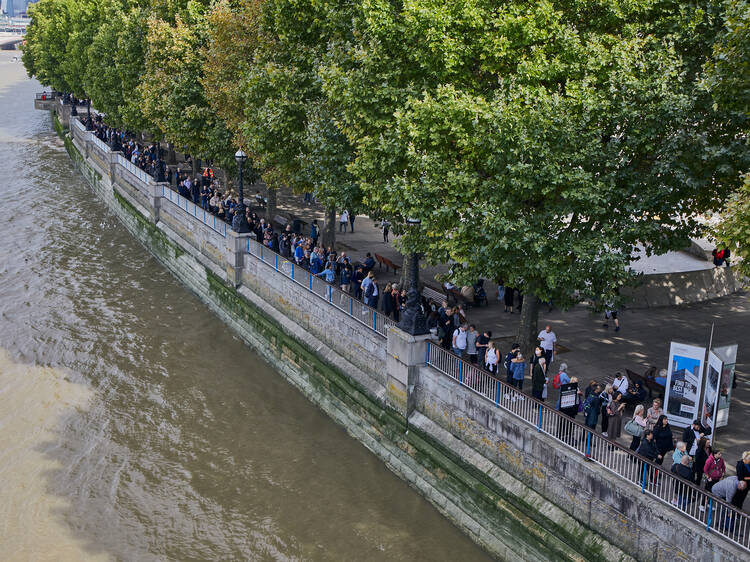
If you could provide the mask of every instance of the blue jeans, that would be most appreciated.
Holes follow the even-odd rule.
[[[452,349],[455,354],[460,357],[462,357],[463,353],[464,350],[454,347]]]

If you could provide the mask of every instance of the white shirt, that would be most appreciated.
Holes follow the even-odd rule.
[[[466,349],[467,345],[467,337],[466,332],[459,329],[454,331],[455,343],[455,347],[462,350]]]
[[[613,391],[620,392],[624,395],[628,391],[629,383],[627,377],[624,376],[619,380],[615,378],[612,384]]]
[[[348,222],[349,218],[348,217],[348,213],[346,210],[341,213],[340,221],[341,223]]]
[[[543,330],[539,333],[538,338],[540,341],[540,346],[542,349],[551,351],[554,350],[554,345],[557,339],[554,331],[547,332],[546,330]]]

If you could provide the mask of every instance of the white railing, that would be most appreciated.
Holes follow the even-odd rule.
[[[103,141],[97,137],[95,136],[97,135],[92,134],[91,139],[94,145],[96,145],[98,149],[107,154],[111,151],[109,146]]]
[[[86,132],[86,129],[84,125],[77,119],[70,119],[71,127],[72,127],[76,129],[81,132]]]
[[[247,252],[271,267],[282,273],[304,289],[316,295],[326,302],[369,328],[382,337],[387,337],[389,327],[396,324],[393,320],[336,287],[326,282],[321,278],[271,250],[255,240],[248,238],[246,246]]]
[[[228,226],[227,223],[198,206],[188,199],[180,195],[162,183],[162,197],[171,202],[183,211],[192,216],[222,236],[226,238]]]
[[[716,497],[644,458],[557,410],[527,395],[474,365],[463,360],[432,342],[426,342],[426,363],[520,420],[546,434],[600,466],[635,485],[641,487],[641,491],[676,509],[705,527],[709,531],[715,532],[733,543],[750,551],[750,516]]]
[[[117,154],[117,162],[138,179],[148,185],[153,178],[143,170],[133,163],[126,158],[121,154]]]

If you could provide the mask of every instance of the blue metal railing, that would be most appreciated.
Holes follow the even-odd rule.
[[[735,544],[750,550],[750,515],[741,511],[681,478],[653,463],[548,405],[525,394],[477,366],[463,360],[451,352],[432,342],[427,342],[427,364],[434,368],[518,419],[560,442],[568,449],[580,454],[623,479],[641,487],[641,491],[674,508]]]

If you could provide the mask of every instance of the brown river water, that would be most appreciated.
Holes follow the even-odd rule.
[[[324,415],[243,344],[139,245],[76,174],[47,113],[33,110],[33,93],[42,90],[12,58],[19,53],[0,52],[0,365],[0,560],[419,560],[484,560],[484,553],[354,439]]]

